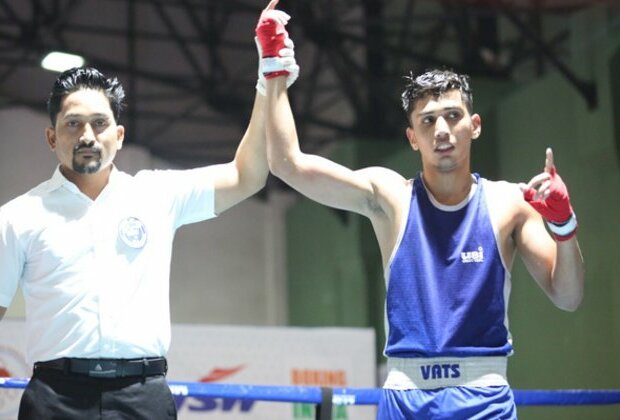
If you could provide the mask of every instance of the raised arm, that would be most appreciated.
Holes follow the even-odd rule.
[[[265,138],[265,126],[266,90],[262,67],[265,66],[260,45],[257,41],[259,69],[255,100],[249,124],[232,161],[226,164],[214,165],[207,169],[207,175],[214,179],[215,195],[215,210],[218,215],[224,211],[254,194],[264,187],[269,170],[267,162]],[[292,84],[297,78],[298,70],[294,58],[292,44],[284,48],[284,53],[288,58],[281,62],[275,63],[266,63],[272,68],[280,66],[280,71],[286,71],[288,85]],[[274,10],[277,0],[272,0],[263,12],[271,11],[271,16],[285,26],[289,16],[282,12]]]
[[[525,199],[530,205],[526,213],[525,220],[516,236],[518,249],[525,264],[529,271],[551,300],[557,307],[569,311],[574,311],[582,302],[584,290],[584,262],[577,239],[577,222],[566,187],[555,168],[552,149],[547,149],[544,171],[531,179],[529,183],[520,185]],[[555,240],[551,240],[540,220],[540,215],[544,218]]]
[[[224,164],[213,165],[207,168],[207,176],[213,179],[215,191],[215,212],[219,214],[254,194],[265,186],[268,173],[268,167],[266,157],[265,134],[265,97],[257,92],[248,126],[240,142],[232,161]]]
[[[267,75],[267,149],[269,166],[272,173],[303,194],[316,201],[332,207],[356,212],[371,217],[379,212],[385,211],[386,205],[382,200],[379,186],[386,177],[397,178],[402,183],[402,177],[384,168],[370,168],[354,171],[320,156],[303,153],[300,148],[294,120],[288,97],[286,78],[281,75]],[[259,22],[257,29],[257,35],[262,44],[263,51],[276,50],[280,47],[271,45],[282,41],[277,37],[286,38],[287,34],[279,32],[276,25],[270,25],[268,21],[263,25]]]
[[[376,211],[380,206],[373,184],[371,173],[376,172],[371,169],[355,171],[320,156],[303,153],[300,149],[294,121],[289,103],[287,92],[282,77],[267,81],[268,102],[267,121],[268,155],[269,167],[273,174],[307,197],[325,205],[366,215],[371,216],[370,212]]]

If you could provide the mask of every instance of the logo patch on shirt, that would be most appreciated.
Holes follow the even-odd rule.
[[[484,261],[484,255],[482,246],[479,246],[477,251],[473,251],[461,252],[461,257],[462,263],[480,263]]]
[[[118,230],[119,232],[119,236],[124,243],[130,247],[137,249],[142,248],[145,246],[147,239],[147,234],[145,225],[141,220],[135,217],[128,217],[120,221]]]

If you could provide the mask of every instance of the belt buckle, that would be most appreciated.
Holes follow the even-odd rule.
[[[114,360],[92,360],[89,365],[88,376],[92,377],[103,378],[115,378],[119,375],[117,375],[118,362]]]

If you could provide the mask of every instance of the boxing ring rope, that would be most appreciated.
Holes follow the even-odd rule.
[[[248,385],[240,384],[221,384],[175,381],[168,381],[171,391],[174,396],[195,397],[229,398],[264,401],[313,404],[317,406],[317,419],[327,420],[331,418],[331,405],[377,405],[381,390],[377,388],[330,388],[295,386]],[[611,405],[620,404],[620,389],[565,389],[563,390],[513,390],[514,395],[517,406],[552,406],[603,405]],[[24,389],[28,383],[29,378],[0,378],[0,388],[9,388]]]

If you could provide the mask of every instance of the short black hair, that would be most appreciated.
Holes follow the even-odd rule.
[[[473,113],[473,96],[469,81],[469,76],[445,69],[433,69],[417,76],[410,72],[409,75],[404,77],[405,81],[405,89],[401,96],[402,106],[406,113],[409,121],[412,112],[418,100],[426,97],[431,94],[436,97],[450,90],[457,89],[461,92],[462,99],[468,111]]]
[[[123,87],[116,77],[112,78],[108,78],[95,68],[89,67],[76,67],[65,71],[59,75],[54,84],[51,92],[47,101],[47,109],[52,125],[55,126],[57,116],[60,111],[62,100],[68,95],[76,91],[83,89],[101,90],[109,101],[116,123],[120,120],[121,112],[125,106],[124,101],[125,95]]]

